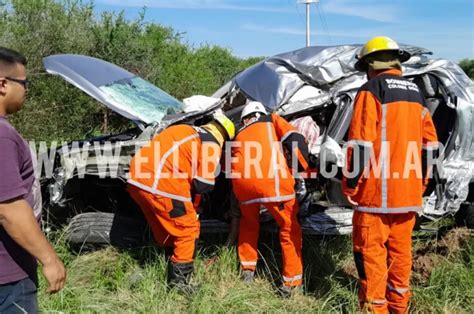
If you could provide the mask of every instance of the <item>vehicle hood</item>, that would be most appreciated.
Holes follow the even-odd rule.
[[[112,110],[126,118],[134,121],[148,124],[161,121],[167,114],[175,114],[182,111],[183,106],[181,102],[149,82],[132,73],[131,73],[120,67],[100,59],[82,55],[66,54],[48,56],[42,60],[45,68],[48,73],[59,76],[80,89]]]

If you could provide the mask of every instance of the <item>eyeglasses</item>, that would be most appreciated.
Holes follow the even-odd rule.
[[[28,90],[32,82],[27,79],[23,80],[9,77],[5,77],[6,80],[9,80],[20,84],[23,85],[24,89],[27,90]]]

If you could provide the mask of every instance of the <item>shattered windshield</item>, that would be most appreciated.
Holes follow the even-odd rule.
[[[182,103],[180,102],[157,87],[139,77],[134,77],[132,78],[127,78],[99,87],[99,89],[109,97],[114,102],[116,106],[124,108],[133,108],[134,112],[138,113],[141,119],[147,123],[156,122],[160,122],[166,114],[174,114],[182,110]]]

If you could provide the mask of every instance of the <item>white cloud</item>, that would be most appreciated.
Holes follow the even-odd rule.
[[[329,13],[350,16],[357,17],[380,22],[390,22],[390,23],[399,21],[401,14],[402,16],[401,8],[395,4],[381,4],[380,1],[363,3],[360,1],[334,0],[322,2],[323,10]]]
[[[278,26],[274,26],[262,25],[251,23],[241,24],[241,30],[257,32],[274,33],[280,34],[297,35],[305,35],[307,30],[303,27],[299,28],[292,27]],[[337,31],[323,32],[319,30],[316,30],[316,33],[313,29],[312,35],[317,37],[321,36],[336,37],[364,38],[369,36],[368,34],[373,30],[358,30],[353,32],[341,31]]]
[[[282,8],[273,6],[262,6],[240,5],[235,1],[221,0],[178,0],[180,1],[172,0],[99,0],[98,3],[108,5],[132,7],[164,8],[167,9],[181,9],[204,10],[218,10],[241,11],[267,12],[284,13],[293,13],[286,8]]]
[[[305,28],[299,29],[291,27],[280,27],[268,26],[250,23],[246,23],[241,26],[242,31],[243,30],[256,32],[277,33],[281,34],[298,35],[304,35],[305,33]]]

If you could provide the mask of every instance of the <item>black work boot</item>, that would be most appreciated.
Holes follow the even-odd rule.
[[[301,286],[288,286],[282,285],[277,289],[277,293],[283,298],[289,298],[296,294],[303,293],[303,287]]]
[[[247,284],[253,283],[254,279],[255,272],[251,270],[241,270],[240,276],[243,282]]]
[[[190,296],[196,292],[196,287],[193,287],[190,283],[191,277],[194,269],[193,262],[185,263],[174,263],[170,261],[168,263],[167,275],[168,277],[168,284],[169,288],[174,289],[185,295]]]

